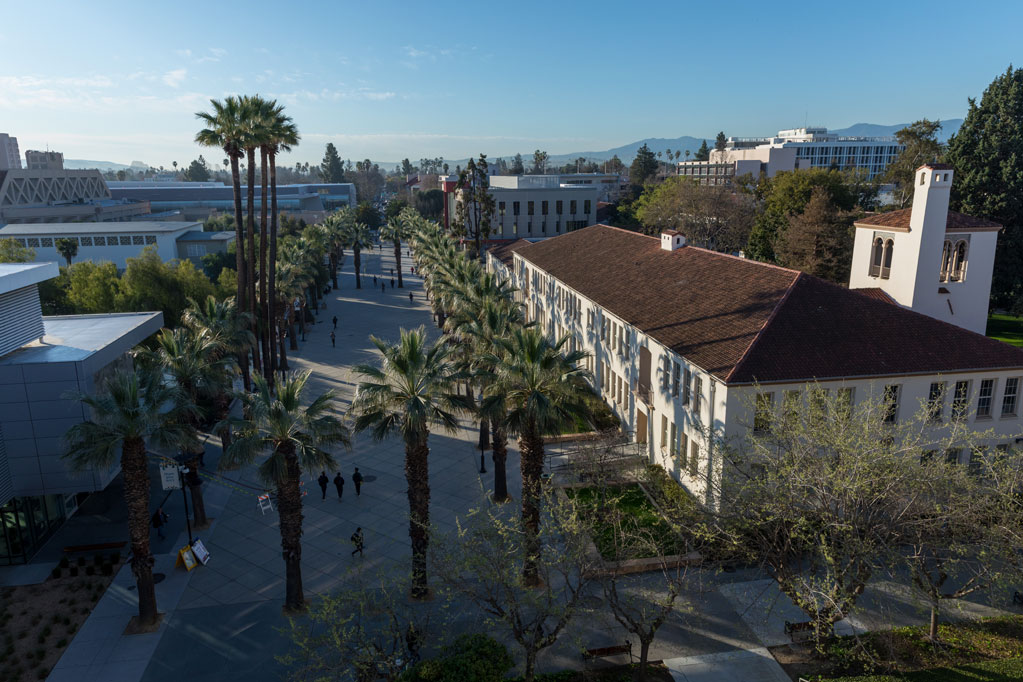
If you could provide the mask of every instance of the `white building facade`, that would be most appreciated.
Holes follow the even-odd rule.
[[[723,470],[720,443],[739,442],[771,412],[806,407],[808,386],[815,385],[853,403],[887,398],[892,421],[909,419],[925,405],[941,416],[940,429],[954,416],[968,420],[979,431],[992,430],[989,446],[1007,445],[1021,432],[1020,392],[1023,381],[1023,351],[878,299],[794,271],[692,247],[677,233],[664,234],[660,240],[600,224],[559,237],[514,249],[511,273],[530,318],[553,336],[569,335],[569,347],[586,351],[594,389],[604,397],[636,442],[644,444],[651,462],[660,464],[704,504],[717,506],[715,495]],[[945,453],[966,463],[971,452]]]
[[[22,169],[22,167],[18,142],[16,137],[11,136],[6,133],[0,133],[0,170]]]

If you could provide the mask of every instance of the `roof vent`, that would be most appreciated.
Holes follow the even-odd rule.
[[[670,230],[661,233],[661,249],[669,251],[674,251],[686,245],[685,237],[679,232],[674,230]]]

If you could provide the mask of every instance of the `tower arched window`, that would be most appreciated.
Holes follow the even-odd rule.
[[[946,240],[944,243],[941,262],[939,281],[944,282],[948,281],[952,264],[953,245],[950,241]]]
[[[968,250],[966,241],[962,240],[957,242],[954,248],[950,274],[950,281],[955,281],[959,282],[964,281],[967,255]]]
[[[884,244],[883,260],[880,275],[881,279],[888,279],[890,275],[893,255],[894,242],[889,238]]]
[[[878,277],[880,274],[883,257],[883,240],[879,237],[874,239],[872,246],[869,270],[869,276],[874,277]]]

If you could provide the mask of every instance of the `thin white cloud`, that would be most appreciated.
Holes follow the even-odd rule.
[[[186,58],[190,58],[192,55],[192,51],[189,49],[179,49],[174,51],[176,55]]]
[[[397,97],[397,93],[390,91],[382,91],[369,88],[347,89],[332,89],[324,88],[319,91],[301,90],[283,93],[271,93],[272,97],[290,103],[297,103],[301,101],[317,102],[328,101],[385,101]]]
[[[177,88],[181,86],[187,75],[187,70],[183,68],[179,68],[167,72],[163,75],[162,80],[164,83],[170,87]]]

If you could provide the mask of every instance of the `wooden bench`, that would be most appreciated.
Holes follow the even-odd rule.
[[[786,620],[784,624],[784,631],[790,638],[793,642],[802,642],[813,638],[815,627],[813,622],[791,622]]]
[[[125,541],[98,543],[95,544],[85,545],[65,546],[62,551],[67,554],[90,552],[95,552],[107,550],[118,550],[124,547],[128,543]]]
[[[587,649],[583,652],[582,657],[584,661],[591,661],[595,659],[627,654],[631,663],[633,659],[632,652],[632,646],[630,640],[625,640],[624,644],[605,647]]]

